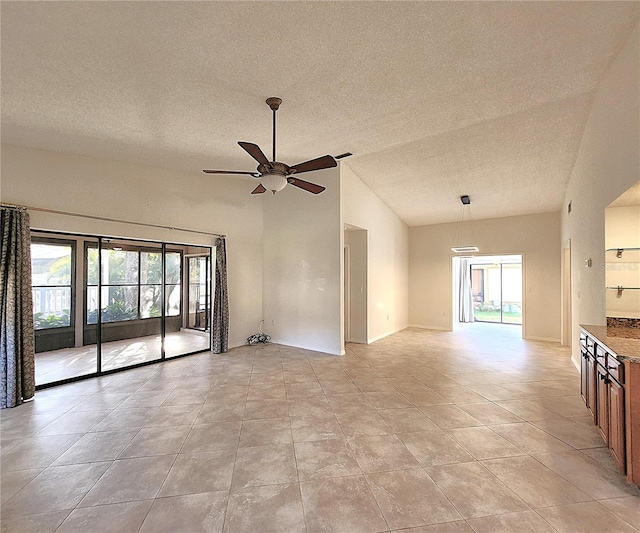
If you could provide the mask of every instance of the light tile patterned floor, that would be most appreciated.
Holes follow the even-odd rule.
[[[474,324],[453,333],[408,329],[368,346],[349,344],[346,356],[338,357],[277,345],[237,348],[222,357],[207,353],[39,392],[33,402],[1,412],[1,530],[5,532],[239,532],[478,532],[636,532],[640,530],[640,491],[617,473],[580,400],[578,375],[567,350],[555,344],[520,340],[520,328]]]

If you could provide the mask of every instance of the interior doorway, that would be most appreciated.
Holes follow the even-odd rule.
[[[454,314],[453,325],[467,323],[487,323],[514,326],[522,326],[524,321],[523,259],[521,254],[505,255],[454,257],[452,275],[453,282]]]
[[[346,244],[344,247],[344,316],[344,331],[343,329],[345,343],[349,342],[350,336],[350,328],[349,330],[351,309],[350,300],[350,282],[351,284],[350,274],[351,270],[350,265],[350,245]]]
[[[345,223],[344,234],[344,324],[344,342],[368,343],[368,231]]]
[[[571,347],[572,328],[571,309],[571,243],[569,239],[563,244],[562,251],[562,345]]]

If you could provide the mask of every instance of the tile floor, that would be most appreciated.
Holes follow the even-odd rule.
[[[6,532],[240,532],[490,532],[636,532],[640,530],[640,491],[618,474],[588,417],[579,397],[579,378],[566,349],[554,344],[520,340],[520,328],[475,324],[451,333],[408,329],[368,346],[351,344],[342,358],[276,345],[236,348],[221,357],[208,353],[38,392],[34,401],[1,413],[1,531]]]

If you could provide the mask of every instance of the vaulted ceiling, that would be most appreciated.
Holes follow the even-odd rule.
[[[409,226],[454,221],[459,213],[458,195],[470,194],[474,219],[559,210],[598,84],[640,19],[639,2],[6,2],[1,2],[2,142],[199,172],[204,168],[255,170],[255,162],[235,143],[239,140],[255,142],[270,156],[271,112],[263,101],[271,95],[284,99],[278,115],[278,160],[292,164],[321,155],[351,152],[355,155],[343,161]],[[202,180],[232,179],[202,174]]]

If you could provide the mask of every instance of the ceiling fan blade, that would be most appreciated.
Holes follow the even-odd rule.
[[[319,170],[338,166],[336,160],[330,155],[326,155],[315,159],[300,163],[289,168],[297,174],[310,171]]]
[[[262,151],[258,145],[251,143],[241,141],[237,143],[250,155],[260,164],[269,165],[269,161]]]
[[[287,180],[289,184],[290,184],[305,190],[314,194],[318,194],[324,191],[325,187],[315,184],[309,182],[298,178],[293,177],[289,177]]]
[[[263,184],[259,184],[251,193],[252,194],[261,194],[266,192],[266,188],[261,185]]]
[[[256,172],[234,171],[204,169],[203,172],[211,174],[225,174],[250,175],[253,177],[260,177],[260,174]]]

